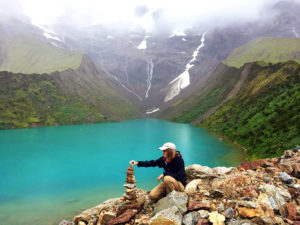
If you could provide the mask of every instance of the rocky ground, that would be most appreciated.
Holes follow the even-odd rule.
[[[266,159],[242,163],[238,168],[230,167],[232,168],[221,167],[211,168],[204,166],[194,164],[186,167],[186,171],[188,182],[184,192],[171,192],[164,198],[155,203],[148,198],[147,192],[141,189],[135,189],[136,197],[135,202],[126,203],[123,198],[110,199],[95,207],[84,211],[79,215],[74,217],[73,221],[62,221],[59,225],[92,225],[137,224],[144,225],[148,224],[155,225],[183,224],[190,225],[207,225],[211,224],[216,225],[228,224],[230,225],[277,224],[281,225],[288,224],[300,225],[300,145],[296,149],[285,151],[284,155],[278,158]]]

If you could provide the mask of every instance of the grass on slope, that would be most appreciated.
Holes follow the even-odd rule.
[[[0,66],[0,71],[6,71],[16,73],[32,74],[35,73],[41,74],[44,73],[51,73],[57,71],[63,71],[69,69],[76,69],[80,66],[82,59],[82,55],[79,53],[60,49],[49,44],[43,42],[36,37],[34,37],[27,35],[20,35],[13,38],[7,42],[4,51],[4,58]]]
[[[251,41],[244,45],[237,48],[232,51],[228,57],[223,63],[229,66],[237,67],[238,68],[242,66],[248,62],[261,62],[262,65],[266,63],[272,63],[285,62],[289,60],[293,60],[300,63],[300,38],[278,38],[264,37],[262,38],[258,38]]]
[[[3,71],[0,75],[0,82],[1,86],[0,91],[0,129],[19,128],[24,128],[34,126],[47,126],[63,124],[76,124],[101,122],[106,121],[104,117],[96,106],[90,104],[80,97],[69,96],[63,93],[55,84],[50,75],[37,75],[33,76],[9,74],[3,75]]]
[[[203,123],[197,125],[206,127],[210,130],[226,136],[232,140],[246,147],[248,151],[248,159],[250,160],[281,155],[284,150],[293,148],[300,143],[300,65],[294,62],[290,62],[283,64],[277,64],[270,66],[261,68],[259,72],[248,85],[238,96],[220,108],[211,116],[206,119]]]

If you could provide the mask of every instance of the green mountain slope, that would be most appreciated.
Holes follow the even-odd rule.
[[[269,157],[282,154],[285,149],[291,149],[300,143],[300,65],[292,61],[266,66],[261,66],[257,64],[252,65],[247,81],[236,97],[229,101],[217,110],[213,115],[209,117],[203,122],[197,125],[206,127],[210,130],[226,136],[232,140],[246,147],[248,151],[248,159],[253,159]]]
[[[40,126],[47,126],[69,124],[76,124],[104,122],[132,118],[137,116],[137,111],[133,105],[117,93],[112,90],[105,90],[112,87],[107,87],[97,79],[91,80],[93,85],[88,84],[86,79],[82,80],[78,77],[67,76],[59,73],[50,75],[46,74],[41,75],[37,74],[32,75],[16,74],[5,72],[0,72],[0,129],[21,128]],[[79,83],[81,87],[77,92],[69,89],[77,88],[74,83]],[[70,86],[66,85],[67,82]]]
[[[0,94],[0,129],[21,128],[36,126],[42,126],[66,124],[72,124],[91,123],[120,120],[137,117],[138,111],[136,107],[124,97],[118,90],[116,85],[107,77],[103,71],[98,71],[88,57],[76,52],[67,51],[48,44],[37,38],[31,35],[18,35],[11,39],[7,38],[0,41],[1,46],[0,59]]]
[[[300,63],[300,38],[281,38],[261,37],[263,38],[258,38],[251,41],[244,45],[237,48],[232,51],[228,57],[223,63],[229,66],[235,67],[239,68],[248,62],[254,62],[259,61],[262,63],[273,63],[284,62],[289,60],[293,60]]]
[[[44,73],[51,73],[57,71],[63,71],[69,69],[76,69],[80,66],[82,59],[82,54],[72,51],[68,51],[57,48],[49,44],[43,42],[36,37],[28,35],[19,35],[9,39],[3,43],[1,56],[2,60],[0,62],[0,71],[6,71],[16,73],[30,74],[37,73],[41,74]]]

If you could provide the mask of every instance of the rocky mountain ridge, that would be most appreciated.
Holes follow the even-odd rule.
[[[127,204],[123,202],[121,198],[111,199],[104,202],[99,205],[84,211],[79,215],[75,216],[71,222],[64,220],[59,225],[91,225],[138,224],[166,224],[221,225],[225,224],[234,225],[260,225],[275,224],[282,225],[287,224],[296,225],[300,223],[300,148],[298,145],[295,149],[286,151],[281,157],[260,160],[242,163],[238,168],[232,167],[228,168],[224,167],[211,168],[195,164],[186,167],[186,171],[188,182],[184,192],[172,192],[155,203],[148,198],[148,192],[141,189],[137,189],[137,199],[136,203]]]

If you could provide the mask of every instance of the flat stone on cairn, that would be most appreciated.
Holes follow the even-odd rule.
[[[137,196],[136,191],[137,191],[135,182],[134,169],[132,166],[128,166],[130,167],[127,167],[127,171],[125,173],[127,174],[124,186],[126,190],[124,195],[123,196],[122,201],[126,203],[124,204],[133,204],[137,202]]]

